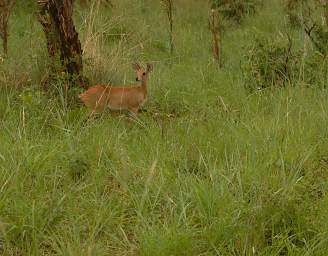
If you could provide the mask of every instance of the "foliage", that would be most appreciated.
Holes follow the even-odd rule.
[[[304,61],[303,71],[302,72],[302,77],[301,77],[304,82],[309,85],[315,85],[322,88],[327,88],[328,82],[328,55],[325,55],[319,52],[320,51],[315,51],[307,56]]]
[[[113,7],[113,4],[111,0],[97,0],[97,4],[101,4],[107,7]],[[95,3],[95,1],[89,0],[79,0],[78,2],[83,6],[91,5]]]
[[[281,36],[274,38],[269,38],[258,35],[254,38],[252,45],[248,47],[244,62],[242,67],[245,77],[246,87],[252,90],[257,89],[261,89],[274,86],[275,87],[281,87],[286,85],[286,83],[291,83],[297,75],[300,57],[301,56],[300,52],[295,52],[292,46],[292,42],[290,38],[285,36]]]
[[[283,87],[287,85],[293,85],[300,84],[312,86],[314,85],[323,88],[327,86],[328,67],[327,56],[317,51],[311,51],[305,54],[304,49],[298,49],[294,46],[290,36],[283,36],[281,35],[275,38],[269,38],[257,35],[251,45],[247,47],[242,68],[245,79],[245,85],[248,90],[253,91],[258,89],[262,89],[270,87]]]
[[[302,0],[290,0],[285,3],[285,8],[290,25],[294,28],[298,28],[303,30],[307,35],[311,41],[314,47],[322,54],[327,54],[328,52],[328,15],[328,4],[326,3],[322,4],[320,1],[310,0],[300,1]]]
[[[328,172],[327,107],[328,103],[327,76],[327,57],[309,43],[304,51],[304,31],[285,26],[285,14],[282,10],[283,0],[264,1],[262,10],[247,18],[240,28],[232,30],[221,38],[224,49],[225,66],[220,70],[211,60],[210,41],[212,37],[208,30],[208,5],[198,0],[174,1],[174,56],[168,58],[167,51],[158,48],[158,42],[167,42],[167,19],[160,1],[135,1],[127,0],[113,1],[115,8],[110,10],[100,5],[90,9],[78,4],[74,10],[74,21],[80,37],[83,50],[84,71],[93,84],[129,84],[136,78],[130,64],[136,60],[155,63],[149,82],[149,97],[142,112],[135,116],[120,113],[100,115],[93,119],[87,119],[89,113],[83,106],[71,105],[66,100],[80,92],[66,91],[67,76],[61,73],[49,80],[51,89],[46,94],[40,87],[49,66],[42,28],[35,17],[36,3],[28,7],[26,1],[18,0],[10,19],[10,57],[1,60],[0,75],[0,254],[5,256],[18,255],[98,255],[321,255],[328,255]],[[239,68],[241,63],[249,71],[255,70],[265,85],[273,85],[276,89],[250,94],[244,86],[251,79],[250,74]],[[289,56],[287,73],[284,68],[285,56]]]
[[[311,1],[307,0],[303,1],[304,0],[289,0],[285,2],[285,10],[287,14],[288,20],[291,26],[296,28],[297,27],[301,27],[302,25],[302,20],[305,15],[306,6],[308,9],[309,7],[309,2]]]
[[[315,48],[322,54],[327,55],[328,53],[328,26],[324,25],[319,25],[314,23],[311,28],[307,27],[306,26],[305,31],[308,35]]]
[[[261,4],[261,0],[213,0],[213,5],[214,7],[219,9],[219,10],[223,15],[223,16],[236,22],[240,24],[244,16],[251,14],[254,14],[258,5]]]

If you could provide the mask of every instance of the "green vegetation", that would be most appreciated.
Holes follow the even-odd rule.
[[[60,74],[48,84],[50,91],[39,89],[51,71],[43,32],[34,12],[37,6],[27,1],[17,1],[9,21],[8,58],[1,59],[0,72],[0,248],[2,255],[189,255],[328,255],[328,124],[327,57],[318,51],[302,28],[290,27],[283,0],[266,1],[253,15],[244,17],[240,25],[233,23],[222,35],[223,68],[219,69],[212,56],[211,45],[212,36],[208,26],[209,6],[198,0],[174,0],[174,53],[170,54],[167,16],[160,1],[142,0],[111,1],[112,5],[82,4],[75,0],[74,18],[82,44],[85,75],[94,83],[132,84],[136,77],[131,68],[132,61],[151,62],[155,65],[149,81],[149,100],[136,118],[128,114],[113,116],[108,114],[86,121],[88,111],[80,104],[69,100],[74,91],[65,91],[65,78]],[[292,41],[291,55],[290,76],[262,73],[259,87],[250,77],[254,70],[263,69],[280,72],[280,60],[285,58],[289,48],[288,35]],[[277,65],[272,67],[271,60],[276,60]]]
[[[232,0],[234,1],[228,0],[212,0],[212,7],[214,7],[218,8],[223,15],[223,16],[236,22],[240,24],[243,18],[248,15],[250,14],[254,14],[256,9],[262,2],[262,0]]]

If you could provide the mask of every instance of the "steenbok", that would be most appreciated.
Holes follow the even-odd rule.
[[[110,110],[127,110],[131,112],[136,114],[141,106],[144,104],[147,98],[147,82],[149,73],[152,71],[152,65],[148,63],[145,71],[139,64],[135,63],[133,67],[136,71],[137,76],[136,81],[140,81],[142,85],[136,84],[132,86],[124,87],[119,87],[107,85],[98,85],[91,87],[86,91],[80,94],[79,97],[88,108],[92,109],[91,115],[95,112],[102,112],[107,108]]]

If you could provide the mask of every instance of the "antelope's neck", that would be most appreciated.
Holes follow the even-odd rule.
[[[147,81],[145,78],[143,81],[142,79],[142,83],[141,86],[143,90],[145,93],[146,95],[147,93]]]

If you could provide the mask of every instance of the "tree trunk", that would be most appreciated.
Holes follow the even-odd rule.
[[[15,0],[0,0],[0,35],[3,41],[3,47],[4,55],[7,55],[8,53],[8,22],[11,11],[13,6],[14,6]]]
[[[85,81],[82,75],[83,70],[82,59],[82,48],[72,19],[73,11],[73,5],[72,0],[38,0],[39,10],[39,20],[43,27],[46,37],[49,56],[54,59],[59,56],[63,68],[70,76],[71,80],[78,83],[82,86],[85,86]]]
[[[49,1],[47,0],[38,0],[39,11],[38,12],[38,18],[43,28],[44,33],[45,33],[47,44],[47,48],[49,56],[54,59],[58,53],[59,48],[58,39],[56,38],[55,27],[49,12]]]
[[[211,9],[210,20],[210,29],[212,33],[212,42],[213,54],[214,58],[218,63],[220,68],[222,66],[221,57],[221,44],[219,27],[219,23],[218,10],[216,9]]]
[[[163,5],[164,3],[164,8],[168,18],[169,26],[169,38],[170,50],[170,54],[172,55],[174,50],[174,46],[173,29],[173,0],[162,0]]]

